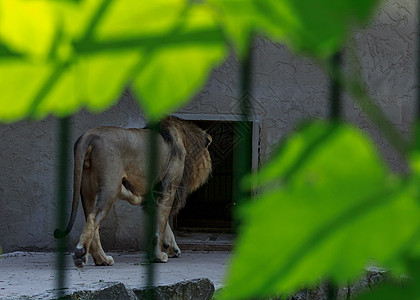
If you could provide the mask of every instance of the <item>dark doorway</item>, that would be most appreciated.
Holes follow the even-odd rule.
[[[233,202],[232,195],[233,173],[233,149],[235,145],[234,125],[235,121],[201,121],[192,121],[197,125],[208,132],[212,136],[213,141],[209,148],[209,150],[212,160],[212,165],[213,169],[212,174],[207,183],[188,197],[186,206],[180,211],[176,219],[174,220],[176,229],[182,231],[184,230],[192,232],[223,232],[228,233],[233,232],[233,223],[232,214]]]

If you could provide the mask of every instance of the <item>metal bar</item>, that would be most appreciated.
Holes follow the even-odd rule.
[[[332,300],[336,299],[338,291],[337,286],[330,282],[328,282],[327,285],[326,290],[327,288],[327,299]]]
[[[341,63],[341,54],[342,53],[338,52],[332,56],[331,59],[332,70],[332,74],[330,74],[330,99],[331,103],[330,110],[330,117],[333,121],[337,121],[340,117],[341,111],[341,86],[339,80],[339,70]]]
[[[253,48],[252,50],[253,39],[251,38],[249,43],[248,50],[241,64],[240,91],[241,96],[240,101],[240,122],[235,122],[234,131],[234,152],[233,160],[234,166],[233,175],[233,197],[234,205],[240,205],[248,195],[241,186],[241,181],[243,177],[251,171],[251,153],[250,149],[252,144],[251,129],[249,117],[252,113],[251,92],[251,84],[252,66]]]
[[[147,286],[146,299],[151,300],[156,299],[155,288],[155,270],[153,262],[155,258],[154,255],[156,224],[157,219],[156,212],[157,211],[156,207],[157,203],[153,194],[154,182],[153,182],[156,177],[158,150],[157,146],[158,126],[156,123],[149,124],[150,132],[148,143],[149,151],[149,159],[150,163],[148,172],[148,176],[149,192],[147,197],[146,208],[147,213],[149,217],[149,221],[146,227],[146,231],[147,241],[146,245],[148,246],[147,251]]]
[[[330,119],[334,122],[339,121],[341,114],[341,101],[342,87],[339,81],[339,73],[341,66],[341,54],[342,53],[338,52],[332,56],[330,61],[331,65],[330,84]],[[327,283],[327,299],[331,300],[336,299],[338,289],[335,283],[330,279]]]
[[[363,68],[360,56],[356,49],[357,47],[355,42],[352,42],[353,46],[345,48],[349,54],[346,58],[348,64],[350,68],[350,74],[347,74],[340,70],[336,70],[339,83],[342,87],[372,122],[376,126],[381,129],[381,133],[400,155],[404,156],[407,154],[408,146],[408,141],[402,136],[400,132],[388,118],[381,108],[375,102],[369,94],[365,83],[363,79],[364,77],[362,73]]]
[[[416,111],[415,122],[417,126],[419,126],[420,116],[420,1],[417,1],[417,16],[418,20],[417,27],[417,55],[415,80],[416,82],[415,86],[416,88],[416,107],[417,105]],[[417,129],[416,143],[420,143],[419,139],[419,135],[420,135],[419,129]]]
[[[65,228],[66,224],[67,199],[66,184],[68,181],[68,171],[70,131],[69,121],[69,117],[67,117],[58,119],[57,143],[57,150],[59,159],[57,173],[58,181],[56,193],[57,193],[57,209],[56,220],[57,228]],[[65,254],[67,251],[67,237],[65,236],[62,238],[56,239],[57,243],[56,268],[57,273],[56,278],[56,284],[57,298],[61,299],[64,295],[64,291],[66,280],[65,268],[66,268]]]

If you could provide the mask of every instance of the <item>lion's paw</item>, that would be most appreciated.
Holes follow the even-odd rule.
[[[178,247],[174,247],[168,256],[172,258],[177,258],[181,257],[181,251]]]
[[[114,260],[112,256],[106,256],[106,258],[102,264],[102,266],[112,266],[114,264]]]
[[[86,252],[85,248],[76,248],[74,252],[73,257],[74,263],[76,267],[81,268],[87,263],[87,259]]]
[[[100,257],[96,259],[95,260],[95,256],[92,257],[94,257],[94,261],[96,266],[112,266],[114,264],[114,260],[112,256],[108,256]]]
[[[177,244],[175,242],[174,248],[173,246],[174,250],[174,254],[173,257],[181,257],[181,251]]]
[[[166,253],[170,258],[176,257],[180,257],[181,255],[181,251],[177,245],[175,244],[177,246],[171,246],[168,244],[164,244],[162,248],[162,252]]]
[[[108,266],[112,266],[114,264],[114,260],[112,256],[107,256],[107,262]]]
[[[179,248],[175,249],[173,258],[174,257],[178,258],[181,257],[181,251]]]
[[[156,262],[166,263],[168,260],[168,255],[164,252],[159,251],[159,253],[157,254],[155,254],[155,258]]]

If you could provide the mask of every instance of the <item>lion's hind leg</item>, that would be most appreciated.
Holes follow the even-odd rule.
[[[99,228],[99,226],[95,231],[94,236],[92,240],[91,247],[91,254],[93,258],[95,265],[100,266],[111,266],[114,264],[114,260],[112,256],[110,256],[106,255],[103,249],[100,241]]]
[[[123,200],[127,201],[131,204],[134,205],[138,205],[143,203],[144,199],[144,197],[133,194],[131,190],[129,188],[130,186],[128,182],[125,178],[123,178],[121,188],[120,199]]]
[[[86,222],[73,256],[74,262],[77,267],[83,267],[87,262],[89,252],[90,252],[96,265],[111,265],[115,262],[112,257],[106,255],[102,248],[100,240],[99,230],[100,224],[114,204],[118,197],[120,192],[120,188],[119,181],[114,178],[110,180],[99,180],[90,174],[88,174],[83,178],[82,191],[82,202],[86,218]],[[101,185],[97,184],[101,181]]]
[[[83,231],[79,239],[79,243],[77,245],[75,251],[74,249],[73,259],[76,266],[80,268],[84,266],[87,263],[89,251],[93,236],[95,228],[94,223],[95,215],[94,213],[90,213],[87,217],[86,219],[86,223],[83,229]]]
[[[99,233],[99,227],[101,222],[105,217],[108,213],[110,209],[115,201],[113,201],[111,205],[107,205],[106,208],[98,207],[94,210],[96,211],[91,213],[87,217],[85,226],[79,240],[79,242],[74,252],[74,262],[77,267],[83,267],[87,262],[88,255],[90,251],[96,265],[111,265],[115,262],[111,256],[107,256],[103,250],[101,245]]]
[[[179,248],[175,241],[175,238],[171,229],[168,224],[169,216],[171,211],[176,189],[178,182],[174,182],[177,184],[170,184],[166,191],[161,194],[161,198],[157,200],[157,229],[155,237],[156,237],[155,250],[154,249],[155,259],[158,262],[168,262],[168,254],[164,251],[165,241],[169,241],[172,245],[177,248],[180,254]]]

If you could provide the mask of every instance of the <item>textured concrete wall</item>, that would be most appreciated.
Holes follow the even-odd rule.
[[[54,187],[56,183],[55,167],[57,159],[55,134],[57,122],[51,117],[39,122],[24,122],[8,125],[0,125],[0,245],[6,252],[24,248],[31,249],[50,249],[54,247],[53,232],[55,228],[55,194]],[[283,46],[260,39],[255,42],[255,60],[252,95],[256,104],[256,111],[261,119],[261,148],[263,156],[269,154],[273,144],[289,133],[304,119],[325,117],[328,113],[328,78],[321,69],[310,60],[293,55]],[[389,1],[380,9],[376,18],[371,26],[355,35],[363,65],[362,73],[369,86],[369,92],[389,117],[405,135],[409,132],[413,116],[414,101],[415,29],[415,3],[409,0]],[[192,101],[178,113],[199,114],[233,114],[238,101],[238,61],[231,56],[225,63],[214,71],[205,87]],[[103,244],[106,249],[137,249],[142,245],[141,226],[146,218],[139,207],[134,207],[119,200],[107,218],[101,230]],[[145,123],[140,111],[132,98],[125,94],[117,105],[98,116],[82,111],[72,118],[73,140],[90,128],[103,125],[113,125],[125,127],[142,127]],[[347,99],[345,106],[346,117],[368,131],[372,135],[392,167],[398,170],[405,168],[403,162],[352,101]],[[75,226],[71,234],[71,244],[75,244],[84,223],[83,213],[80,206]],[[68,182],[68,191],[71,196],[72,182]]]
[[[53,233],[56,222],[56,196],[55,186],[57,182],[56,175],[57,158],[56,147],[56,140],[57,122],[54,118],[50,117],[39,122],[23,122],[7,125],[0,125],[0,134],[2,141],[0,147],[0,204],[2,208],[0,212],[0,245],[4,251],[12,251],[18,249],[49,249],[54,247]],[[122,201],[118,201],[116,207],[112,209],[102,229],[104,235],[103,244],[108,248],[117,248],[117,244],[129,250],[132,245],[139,245],[141,236],[142,212],[139,207],[134,207]],[[71,121],[72,133],[72,143],[82,134],[92,127],[110,125],[125,127],[143,127],[145,122],[135,102],[127,95],[123,95],[122,100],[111,109],[97,116],[86,112],[81,112],[74,116]],[[84,224],[84,218],[83,211],[80,204],[75,226],[71,233],[71,244],[75,244]],[[71,171],[67,188],[70,200],[72,193],[72,170],[73,158],[70,159]],[[127,234],[120,234],[120,230],[127,231]],[[120,235],[121,239],[117,240]]]

